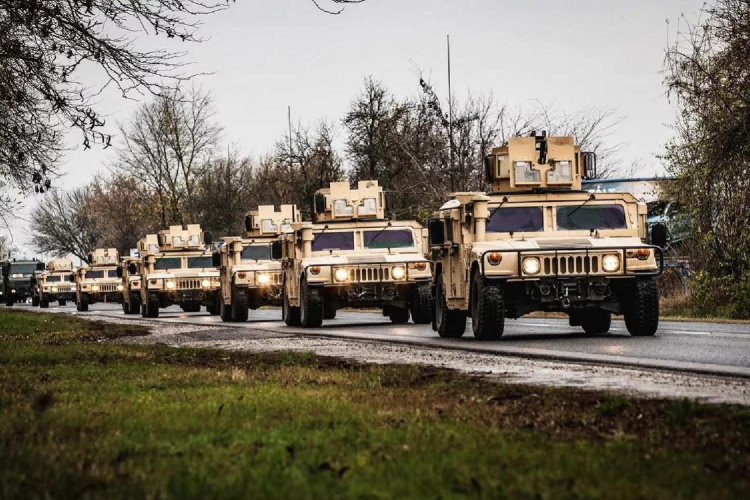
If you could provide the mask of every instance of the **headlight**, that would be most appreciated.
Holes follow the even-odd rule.
[[[529,275],[535,275],[539,273],[540,269],[540,260],[536,257],[528,257],[523,260],[522,267],[524,274]]]
[[[201,283],[202,287],[207,288],[211,286],[210,280],[206,279],[203,279]]]
[[[92,285],[92,291],[96,292],[100,290],[100,287],[97,285]]]
[[[349,274],[346,269],[340,268],[335,271],[335,277],[336,281],[338,281],[342,282],[347,280]]]
[[[167,281],[166,284],[166,288],[170,290],[175,288],[176,284],[174,281]]]
[[[391,272],[392,277],[397,280],[404,278],[405,272],[403,267],[394,267]]]
[[[257,284],[261,285],[265,285],[269,283],[270,281],[270,276],[267,274],[259,274],[256,276],[256,280]]]
[[[57,287],[52,287],[51,289],[52,293],[57,293],[58,290]]]
[[[124,287],[123,286],[122,284],[118,284],[117,286],[117,290],[120,291],[122,291]]]
[[[23,274],[13,274],[12,273],[11,278],[23,278]]]
[[[619,256],[615,255],[605,255],[602,259],[602,267],[604,271],[609,272],[614,272],[620,269],[620,260]]]

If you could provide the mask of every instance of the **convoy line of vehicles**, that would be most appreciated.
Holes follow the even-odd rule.
[[[38,261],[3,262],[3,294],[7,306],[31,296],[33,304],[45,307],[56,299],[62,306],[74,296],[79,312],[98,302],[121,302],[124,313],[156,318],[161,308],[178,305],[186,312],[205,310],[227,322],[246,322],[252,309],[280,305],[286,325],[317,328],[343,308],[378,308],[394,323],[431,324],[441,337],[462,337],[469,317],[475,338],[491,341],[502,336],[506,317],[515,319],[535,311],[566,312],[571,326],[579,326],[590,335],[608,332],[613,314],[623,314],[628,331],[635,336],[653,336],[658,329],[659,301],[656,278],[663,270],[667,228],[659,222],[647,228],[647,206],[629,193],[592,193],[581,190],[581,180],[596,176],[596,155],[582,152],[571,137],[548,137],[544,134],[510,138],[506,146],[493,149],[484,162],[491,192],[457,192],[433,214],[426,229],[416,221],[393,221],[385,216],[392,211],[390,195],[374,180],[359,181],[355,189],[347,182],[337,182],[315,192],[313,222],[303,221],[295,205],[261,206],[245,215],[245,237],[223,237],[216,246],[199,225],[174,226],[139,240],[136,256],[120,259],[116,249],[96,249],[89,254],[88,265],[74,270],[70,261],[55,260],[46,268]]]

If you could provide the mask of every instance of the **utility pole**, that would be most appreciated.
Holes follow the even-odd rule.
[[[449,149],[450,155],[451,189],[453,192],[455,189],[455,184],[454,171],[455,167],[454,160],[454,148],[453,125],[453,119],[451,77],[451,60],[450,39],[450,35],[447,35],[447,57],[448,79],[449,101]]]

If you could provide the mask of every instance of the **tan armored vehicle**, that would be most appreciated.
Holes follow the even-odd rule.
[[[129,256],[123,258],[118,269],[118,274],[121,278],[122,290],[122,306],[125,314],[138,314],[141,310],[141,259],[138,257]],[[146,245],[146,239],[139,241],[139,249],[142,245]]]
[[[497,339],[503,334],[505,318],[517,318],[534,311],[558,311],[569,314],[570,326],[580,326],[591,335],[609,331],[612,314],[623,314],[630,335],[649,336],[657,332],[659,308],[656,278],[663,268],[662,227],[653,234],[653,246],[642,243],[646,236],[646,206],[631,195],[624,193],[593,194],[581,191],[581,177],[595,175],[596,159],[592,153],[582,153],[572,137],[549,137],[539,136],[511,138],[507,147],[495,148],[486,160],[487,177],[492,183],[492,193],[457,193],[443,205],[430,222],[430,243],[435,269],[435,319],[432,326],[443,337],[463,336],[467,316],[471,317],[474,336],[480,339]]]
[[[218,314],[219,272],[213,265],[212,253],[206,248],[211,245],[211,235],[202,231],[200,225],[188,225],[186,229],[181,226],[170,226],[169,230],[161,230],[158,235],[148,235],[141,251],[142,264],[140,273],[141,311],[143,317],[158,317],[160,308],[178,305],[186,312],[198,312],[204,304],[210,314]]]
[[[41,308],[48,308],[51,302],[57,302],[61,306],[65,306],[68,300],[76,301],[76,283],[73,262],[68,259],[57,259],[47,263],[47,269],[42,273],[35,277],[35,292],[32,298],[32,305],[37,305]]]
[[[290,224],[301,221],[300,214],[295,205],[282,205],[279,211],[275,211],[275,206],[259,206],[257,210],[248,212],[245,218],[246,237],[223,237],[224,245],[214,252],[214,263],[220,270],[221,293],[219,299],[220,314],[223,321],[247,322],[249,308],[254,310],[265,305],[282,305],[282,284],[281,261],[272,259],[272,245],[282,233],[291,231]]]
[[[88,311],[89,305],[101,302],[109,302],[120,303],[122,299],[122,284],[118,276],[119,254],[117,250],[113,248],[107,249],[97,249],[89,253],[88,260],[89,267],[79,267],[76,272],[76,302],[78,311]]]
[[[274,254],[283,258],[282,263],[284,283],[283,317],[287,325],[320,326],[323,319],[334,319],[337,309],[344,307],[370,308],[377,307],[395,323],[408,322],[410,314],[415,323],[428,323],[432,315],[431,282],[431,267],[423,252],[423,227],[415,221],[390,221],[385,218],[385,211],[390,209],[390,196],[374,181],[360,181],[357,189],[350,189],[349,182],[332,183],[329,189],[320,189],[315,196],[316,223],[292,223],[292,232],[281,236],[281,251]]]

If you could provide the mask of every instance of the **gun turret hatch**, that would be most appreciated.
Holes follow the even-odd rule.
[[[145,236],[145,237],[138,241],[137,248],[138,255],[142,257],[147,254],[156,254],[160,252],[159,241],[158,235],[154,234],[149,234]]]
[[[163,230],[158,233],[158,244],[160,251],[165,252],[174,251],[201,250],[205,249],[205,243],[206,237],[199,224],[190,224],[185,227],[178,225],[172,226],[167,230]]]
[[[113,248],[108,248],[106,249],[96,249],[89,253],[88,263],[92,266],[101,266],[118,265],[119,259],[119,254],[117,249]]]
[[[386,211],[390,211],[390,202],[389,193],[384,192],[383,188],[379,186],[376,180],[358,181],[358,188],[352,190],[348,182],[334,182],[330,184],[330,188],[319,189],[315,195],[315,202],[316,222],[331,221],[362,220],[384,220]]]
[[[574,137],[548,137],[544,134],[510,138],[507,146],[494,148],[485,161],[486,173],[492,192],[504,192],[538,190],[581,190],[581,179],[595,175],[595,157],[593,153],[582,153],[580,146],[575,145]]]
[[[52,273],[57,272],[66,272],[64,271],[72,272],[73,268],[73,264],[72,260],[68,259],[55,259],[47,263],[47,270]]]
[[[291,231],[291,224],[301,221],[301,217],[300,212],[295,205],[281,205],[277,212],[274,205],[261,205],[255,210],[248,211],[245,218],[245,228],[247,237],[268,236],[276,236],[283,233]]]

